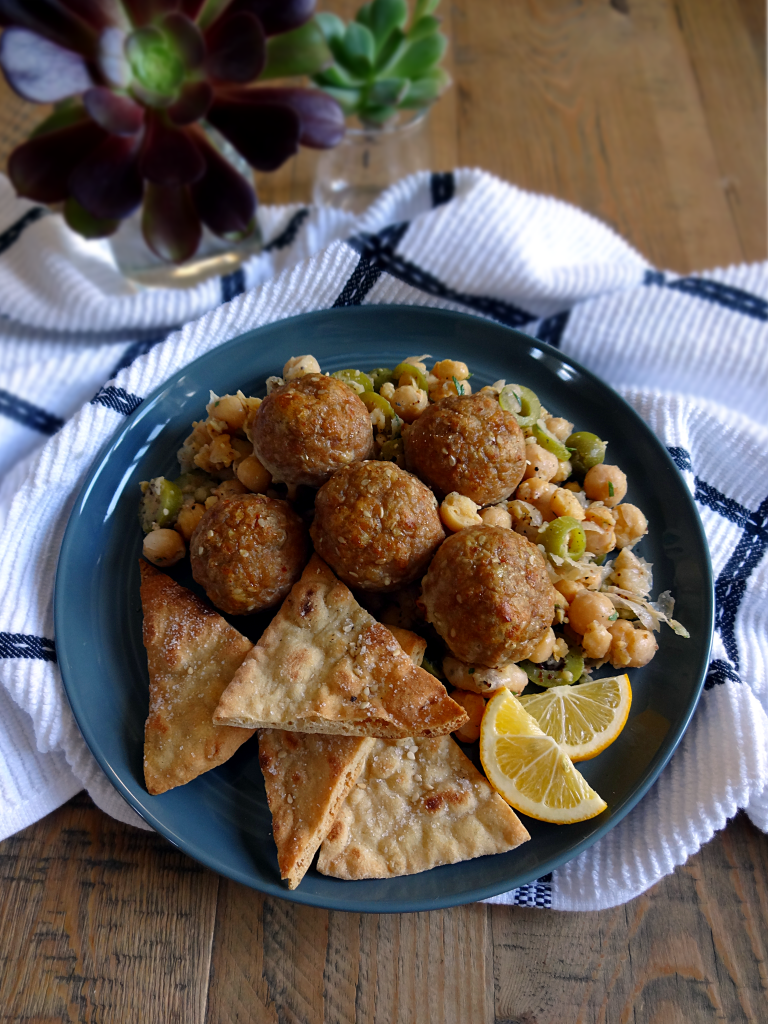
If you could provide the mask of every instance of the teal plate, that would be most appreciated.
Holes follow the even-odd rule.
[[[185,853],[224,875],[269,894],[314,906],[358,912],[405,912],[435,909],[490,897],[543,876],[587,848],[616,825],[646,793],[674,751],[696,706],[707,668],[713,624],[713,585],[707,545],[692,498],[666,450],[632,408],[596,377],[546,344],[495,323],[453,312],[416,307],[361,306],[306,314],[250,331],[193,362],[155,391],[122,425],[95,464],[75,504],[62,545],[55,590],[55,630],[58,659],[71,707],[87,744],[116,789],[147,822]],[[289,892],[280,880],[255,740],[245,744],[228,763],[165,795],[149,796],[144,788],[142,766],[143,729],[148,707],[148,674],[142,639],[138,563],[142,540],[136,519],[140,481],[160,474],[177,475],[175,454],[195,419],[202,418],[209,388],[220,394],[237,389],[263,396],[266,377],[280,372],[287,357],[307,352],[316,356],[324,370],[396,364],[406,356],[422,353],[465,360],[473,372],[473,390],[503,377],[531,386],[549,409],[610,441],[610,461],[621,466],[630,480],[628,500],[642,507],[651,524],[639,550],[654,566],[654,593],[671,590],[676,599],[676,616],[692,633],[686,641],[664,626],[658,654],[648,666],[631,672],[634,699],[629,723],[613,746],[579,768],[609,805],[600,816],[580,824],[556,826],[524,818],[532,839],[517,850],[395,879],[348,882],[324,877],[311,867],[297,890]],[[235,626],[257,640],[262,621],[238,618]],[[183,562],[170,573],[200,593]]]

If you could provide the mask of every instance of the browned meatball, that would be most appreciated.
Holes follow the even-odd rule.
[[[548,576],[545,559],[539,549],[524,537],[510,530],[482,525],[466,528],[448,538],[435,555],[423,583],[423,596],[428,618],[459,660],[494,668],[508,662],[523,660],[531,654],[553,622],[556,595]]]
[[[426,409],[404,434],[406,467],[438,491],[441,497],[456,491],[480,505],[492,504],[510,496],[520,482],[526,465],[524,436],[513,415],[502,409],[496,395],[487,390],[470,396],[455,396],[444,399]]]
[[[308,374],[276,389],[261,404],[250,428],[256,454],[276,482],[319,487],[338,469],[369,457],[373,450],[373,437],[370,416],[364,404],[351,388],[340,380],[319,374]]]
[[[309,544],[305,524],[286,502],[254,493],[220,500],[204,514],[190,540],[191,569],[195,580],[204,587],[209,598],[215,606],[230,614],[248,614],[275,606],[283,599],[300,576],[309,555]]]
[[[311,535],[317,552],[350,587],[382,592],[394,590],[416,579],[422,574],[445,535],[437,510],[437,502],[431,491],[415,477],[390,462],[370,461],[347,467],[334,475],[317,493]]]

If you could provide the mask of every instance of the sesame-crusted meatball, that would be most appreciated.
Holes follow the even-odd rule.
[[[460,661],[495,668],[505,663],[523,660],[529,656],[553,623],[556,593],[550,582],[544,557],[536,546],[522,536],[510,530],[482,525],[467,528],[449,537],[435,555],[423,583],[423,596],[428,618]]]
[[[341,380],[311,373],[282,385],[266,397],[249,426],[255,453],[271,474],[274,481],[294,485],[321,486],[336,470],[369,457],[373,449],[373,437],[370,416],[364,404],[353,390]]]
[[[368,461],[341,469],[320,489],[316,497],[314,521],[311,528],[311,535],[317,552],[349,586],[379,592],[394,590],[416,579],[422,574],[445,535],[437,509],[437,502],[431,491],[413,475],[388,462]]]
[[[215,606],[230,614],[248,614],[275,606],[283,599],[300,576],[309,555],[309,544],[305,524],[286,502],[257,494],[248,494],[220,500],[204,514],[190,540],[191,569],[195,580],[204,587],[209,598]]]
[[[436,489],[441,497],[452,492],[458,492],[481,506],[495,503],[510,496],[522,478],[526,463],[524,437],[515,417],[501,408],[497,396],[488,390],[473,395],[448,397],[429,407],[404,434],[406,467]]]

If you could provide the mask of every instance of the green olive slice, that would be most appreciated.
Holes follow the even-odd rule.
[[[331,376],[344,382],[360,396],[365,392],[374,390],[373,383],[369,376],[361,371],[354,369],[344,369],[332,373]]]
[[[539,665],[529,661],[520,662],[518,666],[525,671],[530,681],[543,688],[547,688],[559,685],[570,685],[577,682],[583,673],[584,667],[584,660],[578,648],[571,648],[565,658],[562,667],[557,669],[546,669]]]
[[[499,402],[502,408],[513,415],[521,428],[528,428],[533,426],[541,416],[541,404],[535,393],[530,389],[521,385],[513,384],[508,384],[500,391]]]
[[[546,551],[561,558],[569,558],[575,561],[582,557],[586,549],[586,540],[585,533],[579,522],[573,517],[565,515],[557,518],[549,523],[541,538]]]

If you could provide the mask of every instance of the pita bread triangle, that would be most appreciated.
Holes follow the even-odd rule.
[[[145,728],[144,765],[145,781],[149,794],[156,795],[183,784],[228,760],[254,732],[214,724],[211,718],[221,695],[253,644],[189,591],[146,562],[141,561],[141,597],[144,614],[143,637],[147,653],[150,681],[150,706]]]
[[[388,629],[375,621],[357,602],[350,591],[315,554],[256,646],[251,650],[224,693],[214,715],[214,723],[251,728],[276,728],[299,732],[394,738],[448,734],[467,720],[464,710],[449,698],[441,682],[411,661]]]
[[[351,791],[321,847],[317,867],[321,873],[343,879],[383,878],[417,873],[438,866],[511,850],[531,837],[507,803],[490,786],[450,736],[400,741],[376,740],[355,787]]]
[[[281,878],[287,881],[289,889],[296,889],[362,769],[369,751],[376,741],[372,738],[309,734],[268,729],[259,731],[259,759],[272,818],[273,836],[276,844]]]

